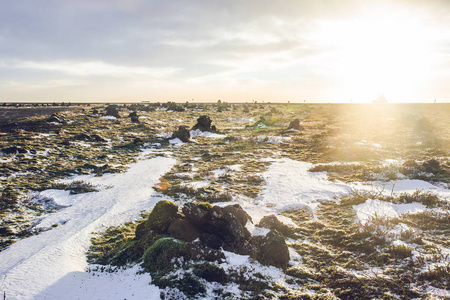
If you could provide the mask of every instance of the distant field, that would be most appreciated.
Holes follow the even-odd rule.
[[[70,110],[77,109],[73,107],[37,107],[35,108],[0,108],[0,125],[5,124],[19,120],[24,118],[40,116],[45,115],[49,115],[60,112]]]

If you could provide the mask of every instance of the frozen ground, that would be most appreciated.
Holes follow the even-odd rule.
[[[152,188],[163,174],[169,170],[176,162],[173,158],[158,157],[150,159],[144,159],[132,165],[126,173],[106,175],[101,177],[82,177],[95,185],[99,184],[111,187],[100,191],[76,195],[54,194],[55,197],[66,197],[71,199],[58,199],[54,201],[72,205],[48,216],[41,220],[40,226],[50,230],[15,243],[0,253],[1,290],[6,292],[7,299],[123,299],[122,295],[128,290],[126,298],[130,300],[133,292],[135,296],[134,299],[144,299],[159,298],[159,294],[155,292],[156,287],[149,285],[148,275],[132,276],[133,269],[113,274],[100,274],[96,276],[85,272],[87,265],[85,254],[89,246],[92,232],[102,230],[106,227],[117,225],[138,218],[140,211],[150,208],[160,199]]]
[[[66,192],[49,190],[42,193],[47,197],[53,197],[56,203],[68,207],[42,218],[38,226],[48,230],[38,235],[19,241],[0,253],[1,291],[6,292],[7,299],[159,299],[160,289],[150,284],[152,278],[147,274],[137,274],[138,266],[110,273],[106,272],[88,272],[87,268],[94,268],[86,263],[86,253],[92,232],[99,231],[109,226],[113,226],[138,218],[140,211],[151,208],[160,198],[152,188],[163,174],[168,171],[176,162],[174,158],[158,157],[150,159],[143,159],[132,165],[126,173],[105,175],[101,177],[83,176],[72,180],[84,180],[103,187],[99,192],[71,195]],[[277,214],[289,209],[307,208],[313,215],[322,200],[338,201],[335,196],[347,193],[356,186],[337,182],[328,181],[326,173],[308,173],[313,164],[285,159],[273,159],[267,171],[262,173],[265,183],[261,193],[256,200],[242,197],[234,199],[251,215],[255,224],[265,215]],[[421,211],[427,209],[419,203],[397,205],[373,199],[354,207],[358,217],[355,221],[366,219],[371,216],[379,215],[394,217],[401,213]],[[432,190],[443,196],[448,195],[448,191],[418,180],[403,180],[396,183],[393,190],[397,192],[414,191],[418,186],[425,191]],[[249,265],[249,257],[227,253],[227,263],[223,266],[225,270],[239,264]],[[283,284],[283,274],[273,267],[263,267],[256,264],[257,272],[269,272],[275,281]],[[293,225],[292,221],[286,217],[279,217],[282,222]],[[371,188],[366,185],[358,184],[359,188]],[[392,186],[387,185],[385,190],[392,190]],[[238,295],[240,291],[236,290],[232,292]]]

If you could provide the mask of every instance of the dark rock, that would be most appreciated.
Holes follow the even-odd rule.
[[[303,126],[300,125],[300,120],[298,119],[294,119],[296,120],[291,121],[288,127],[288,130],[292,129],[299,130],[304,130]]]
[[[200,242],[193,242],[190,244],[191,248],[191,258],[195,261],[204,260],[212,262],[215,261],[221,263],[225,261],[225,256],[221,250],[211,248],[204,245]]]
[[[190,133],[186,126],[179,126],[179,129],[172,134],[172,138],[177,138],[181,140],[183,142],[189,142],[190,138]]]
[[[200,237],[200,241],[205,245],[211,248],[215,249],[219,249],[223,246],[224,240],[220,237],[214,234],[204,232]]]
[[[133,141],[134,144],[138,145],[142,145],[144,143],[142,139],[137,137],[137,139],[136,137]]]
[[[140,123],[139,117],[135,116],[134,116],[132,117],[131,118],[131,122],[136,123]]]
[[[138,117],[137,113],[138,112],[134,111],[132,112],[127,116],[131,118],[134,117]]]
[[[1,151],[5,154],[24,154],[28,151],[20,147],[14,146],[10,146],[12,147],[4,148]]]
[[[82,133],[75,136],[74,139],[89,142],[107,142],[105,139],[100,136],[96,134],[92,135],[84,134],[86,133]]]
[[[100,142],[108,142],[105,139],[100,136],[96,134],[95,134],[93,135],[92,135],[89,137],[91,141]]]
[[[422,168],[423,168],[425,172],[431,173],[435,174],[440,172],[441,171],[441,167],[440,162],[435,159],[431,159],[431,160],[426,161],[422,164]]]
[[[265,265],[269,265],[285,269],[287,268],[289,261],[289,251],[287,246],[283,237],[279,235],[276,231],[272,230],[262,239],[258,246],[258,251],[256,255],[256,259],[261,263]]]
[[[105,108],[105,115],[108,116],[113,116],[117,118],[121,118],[120,117],[117,105],[110,105]]]
[[[266,120],[264,116],[261,116],[259,121],[255,122],[251,127],[258,129],[261,125],[267,126],[268,125],[269,125],[267,120]]]
[[[252,221],[251,217],[245,212],[239,204],[233,204],[235,205],[230,205],[225,207],[222,209],[223,213],[229,213],[233,215],[238,219],[241,224],[241,225],[245,226],[248,220]]]
[[[273,230],[275,230],[280,233],[284,236],[288,237],[293,235],[293,230],[288,226],[279,221],[277,217],[274,215],[270,215],[262,218],[258,226],[266,228]]]
[[[210,219],[204,228],[206,232],[216,235],[225,241],[224,242],[223,248],[228,251],[232,251],[238,243],[249,239],[251,235],[249,231],[244,227],[247,219],[240,211],[242,208],[234,206],[230,206],[222,208],[215,206],[209,210]]]
[[[165,233],[173,221],[178,218],[178,208],[175,204],[171,202],[166,200],[162,200],[157,203],[148,217],[147,220],[137,226],[135,234],[137,240],[139,239],[149,231],[153,231],[159,234]]]
[[[198,228],[186,219],[178,219],[174,221],[173,221],[168,228],[167,232],[172,236],[177,239],[189,242],[191,242],[200,237],[201,233]]]
[[[211,124],[212,122],[209,116],[205,115],[201,115],[197,120],[197,124],[192,127],[192,130],[197,130],[197,129],[204,132],[205,131],[216,132],[216,128],[215,126],[211,127]]]
[[[182,212],[188,220],[190,220],[192,223],[200,226],[205,225],[206,221],[208,220],[209,216],[208,210],[203,206],[193,203],[187,203],[182,207]]]

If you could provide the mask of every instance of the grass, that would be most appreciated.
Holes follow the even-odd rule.
[[[32,219],[45,212],[26,203],[28,192],[52,187],[73,192],[93,192],[97,188],[86,183],[58,184],[58,179],[79,174],[102,175],[109,172],[122,172],[126,164],[135,161],[140,150],[155,142],[166,148],[169,142],[161,137],[183,125],[191,129],[200,115],[207,114],[226,137],[220,139],[196,138],[196,142],[169,149],[179,162],[161,181],[156,190],[178,202],[193,201],[211,203],[234,200],[255,201],[265,183],[261,174],[271,163],[264,158],[284,157],[316,164],[310,172],[328,172],[328,179],[346,181],[393,181],[405,178],[426,180],[431,183],[450,183],[450,127],[448,123],[449,105],[389,105],[389,109],[368,105],[274,104],[210,105],[168,103],[163,105],[174,112],[155,110],[157,104],[118,106],[119,119],[113,120],[100,119],[93,108],[104,114],[106,106],[91,107],[84,112],[73,110],[61,113],[68,123],[59,125],[46,125],[43,117],[32,117],[21,125],[25,130],[0,136],[0,149],[13,145],[27,149],[27,153],[7,156],[0,154],[0,185],[8,189],[1,194],[0,249],[34,232]],[[448,283],[448,266],[440,264],[444,259],[441,249],[449,249],[449,225],[448,203],[435,194],[420,191],[399,195],[376,189],[371,191],[353,191],[334,202],[321,202],[314,217],[307,209],[285,211],[280,213],[292,219],[297,226],[288,244],[301,256],[301,262],[286,271],[286,281],[292,284],[282,287],[248,269],[223,270],[215,263],[177,261],[184,272],[192,274],[182,278],[168,270],[153,278],[163,288],[167,297],[176,289],[192,298],[202,295],[208,282],[236,284],[244,291],[243,298],[318,299],[372,299],[384,299],[425,297],[425,289],[429,284],[444,289]],[[88,256],[90,262],[123,266],[141,259],[145,250],[162,237],[156,235],[143,246],[133,239],[137,223],[127,223],[94,236]],[[364,203],[368,199],[377,199],[397,204],[418,202],[437,211],[403,215],[397,219],[374,218],[363,224],[356,223],[352,206]],[[427,117],[434,132],[417,131],[416,120]],[[301,132],[284,132],[293,118],[299,118],[304,128]],[[102,136],[107,142],[81,141],[77,139],[81,134]],[[244,128],[259,120],[262,115],[268,122],[266,129]],[[133,111],[138,111],[141,123],[133,123],[128,116]],[[253,118],[254,122],[241,123],[231,122],[233,118]],[[217,169],[228,170],[224,176],[212,176]],[[231,296],[223,286],[215,294]],[[192,182],[207,182],[207,186],[198,189]],[[400,223],[408,228],[392,234]],[[404,244],[392,246],[393,239],[400,239]],[[366,271],[378,269],[376,276]],[[247,272],[256,275],[248,279]],[[447,278],[441,284],[437,278]],[[147,253],[147,262],[153,256]],[[415,260],[410,259],[413,250]],[[284,142],[271,143],[278,139]],[[386,159],[395,160],[387,164]]]

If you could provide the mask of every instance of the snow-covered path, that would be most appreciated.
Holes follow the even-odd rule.
[[[117,225],[137,218],[142,210],[151,208],[160,199],[152,188],[163,174],[168,171],[177,161],[172,158],[159,157],[150,159],[141,160],[131,166],[127,172],[120,174],[111,174],[100,177],[90,177],[86,180],[96,185],[100,184],[111,187],[100,191],[70,196],[66,194],[70,199],[61,200],[73,203],[73,205],[48,216],[42,220],[40,226],[49,227],[53,224],[62,224],[38,235],[19,241],[0,253],[0,290],[6,292],[7,299],[114,299],[122,296],[128,286],[124,278],[114,281],[113,275],[104,273],[103,277],[108,276],[110,282],[105,289],[94,282],[91,274],[85,272],[86,264],[86,251],[89,246],[92,232],[102,230],[106,226]],[[149,281],[148,275],[140,277],[129,276],[133,282],[145,279],[140,284],[147,285],[147,289],[141,290],[147,296],[127,294],[127,299],[159,299],[159,293],[156,287],[148,285]],[[105,278],[98,278],[97,281],[105,281]]]

